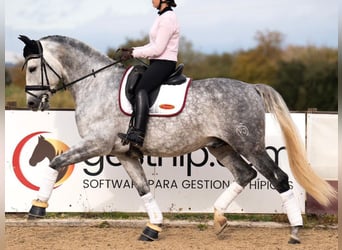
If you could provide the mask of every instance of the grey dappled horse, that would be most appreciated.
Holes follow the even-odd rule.
[[[257,174],[256,170],[266,177],[280,194],[291,226],[291,235],[289,243],[299,243],[298,230],[303,224],[298,202],[289,186],[288,175],[281,170],[268,155],[265,149],[265,112],[271,112],[277,118],[284,136],[291,169],[296,179],[308,193],[323,205],[328,205],[335,195],[334,190],[311,170],[305,155],[305,150],[285,104],[279,94],[269,86],[261,84],[249,84],[236,80],[220,78],[213,78],[193,81],[189,89],[185,108],[179,115],[171,117],[151,117],[149,121],[145,141],[141,151],[146,155],[165,157],[175,157],[206,147],[219,161],[231,171],[236,180],[218,198],[214,205],[214,222],[216,234],[221,233],[228,223],[224,213],[229,205],[243,189]],[[49,96],[61,89],[66,88],[71,92],[76,104],[75,115],[78,131],[82,139],[79,143],[54,158],[44,174],[38,193],[29,213],[30,217],[43,217],[58,173],[63,167],[102,155],[112,155],[116,156],[132,180],[145,206],[150,219],[139,240],[156,240],[164,217],[150,191],[140,160],[129,155],[129,146],[123,145],[117,134],[126,131],[130,118],[120,111],[118,99],[120,82],[125,70],[116,66],[113,60],[77,40],[61,36],[48,36],[36,41],[24,36],[18,38],[25,43],[24,52],[26,68],[26,81],[27,105],[33,110],[43,110],[48,108]],[[253,164],[254,168],[244,160],[242,156]],[[107,67],[100,72],[92,70]]]

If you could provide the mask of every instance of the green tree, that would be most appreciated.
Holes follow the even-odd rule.
[[[12,82],[12,78],[8,69],[6,67],[5,70],[5,85],[10,85]]]
[[[257,32],[255,36],[257,43],[256,47],[246,51],[238,51],[232,54],[228,53],[216,54],[205,54],[195,50],[192,42],[181,36],[178,63],[185,63],[184,73],[188,76],[194,79],[200,79],[212,77],[224,77],[233,78],[251,83],[264,83],[269,84],[276,88],[284,98],[286,102],[291,110],[306,110],[309,108],[316,108],[323,111],[336,111],[338,99],[337,94],[337,71],[338,53],[337,49],[329,48],[318,48],[314,46],[289,46],[285,49],[281,46],[283,39],[283,35],[275,31],[268,31],[264,32]],[[13,67],[6,68],[6,83],[12,82],[6,86],[6,102],[17,102],[17,107],[25,107],[25,71],[21,71],[22,63],[19,63]],[[56,108],[72,108],[74,105],[68,91],[54,96],[51,100],[51,107]],[[126,42],[116,48],[108,48],[107,55],[113,58],[117,49],[123,47],[130,47],[139,46],[147,44],[149,39],[147,35],[142,35],[142,37],[137,39],[126,39]]]
[[[305,99],[305,88],[301,85],[304,81],[304,72],[306,69],[305,65],[299,60],[295,60],[290,62],[280,61],[279,64],[279,70],[277,73],[277,80],[274,86],[279,93],[281,94],[284,99],[290,110],[296,110],[300,107],[302,107],[306,104],[303,103]]]
[[[264,31],[266,32],[257,31],[255,36],[255,40],[257,40],[258,44],[256,50],[262,55],[266,58],[273,60],[278,60],[281,53],[282,52],[281,47],[282,43],[284,39],[284,35],[282,33],[275,31]]]
[[[181,37],[180,39],[178,59],[178,63],[185,63],[184,74],[188,75],[196,79],[203,76],[203,73],[208,72],[208,69],[203,72],[203,68],[206,63],[206,56],[200,52],[196,52],[193,48],[193,44],[184,37]],[[107,55],[113,59],[118,48],[128,48],[133,47],[142,46],[148,43],[149,39],[148,35],[143,35],[143,37],[137,39],[127,38],[125,43],[121,45],[117,48],[109,48],[107,51]],[[141,62],[133,60],[128,61],[124,63],[125,68],[130,65],[140,64]],[[143,59],[143,60],[138,59],[148,64],[148,60]]]
[[[256,48],[246,51],[241,51],[236,53],[233,64],[231,70],[232,77],[241,80],[252,83],[263,83],[272,84],[275,80],[278,68],[277,69],[278,63],[276,62],[280,59],[282,50],[281,46],[283,39],[283,35],[276,31],[272,31],[260,32],[260,31],[256,33],[255,38],[257,40],[258,44]]]
[[[284,53],[284,59],[279,62],[279,68],[277,76],[277,80],[274,87],[282,94],[290,109],[295,110],[306,110],[309,108],[316,108],[323,111],[337,111],[338,99],[337,93],[338,87],[338,75],[337,71],[338,67],[338,54],[336,49],[324,48],[317,48],[313,46],[309,46],[305,47],[289,47]]]
[[[136,39],[126,38],[126,42],[125,43],[120,45],[116,48],[110,48],[107,50],[107,54],[110,58],[114,58],[116,51],[120,48],[128,48],[140,46],[147,44],[149,40],[148,35],[144,35],[142,38],[138,39]]]

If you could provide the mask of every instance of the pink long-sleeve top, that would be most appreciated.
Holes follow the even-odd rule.
[[[134,47],[133,53],[133,57],[141,58],[156,59],[175,61],[177,61],[178,50],[179,46],[180,30],[178,21],[176,15],[173,11],[166,11],[166,12],[157,17],[150,31],[149,38],[149,43],[143,46],[139,47]]]

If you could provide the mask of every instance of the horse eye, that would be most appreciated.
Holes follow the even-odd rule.
[[[37,67],[29,67],[29,72],[31,73],[35,71]]]

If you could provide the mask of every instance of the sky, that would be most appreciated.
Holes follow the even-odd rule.
[[[174,9],[181,25],[181,35],[191,42],[195,50],[205,53],[231,53],[241,50],[247,50],[256,47],[255,32],[277,31],[284,35],[284,41],[283,46],[292,45],[304,46],[310,45],[338,48],[338,0],[175,0],[178,6]],[[104,0],[5,0],[5,61],[10,62],[20,60],[22,55],[23,43],[16,38],[21,34],[26,35],[35,40],[48,35],[60,35],[69,36],[82,41],[103,53],[107,52],[108,48],[116,48],[125,43],[127,39],[139,39],[148,34],[149,30],[157,16],[157,12],[152,5],[152,0],[132,0],[126,1]]]

